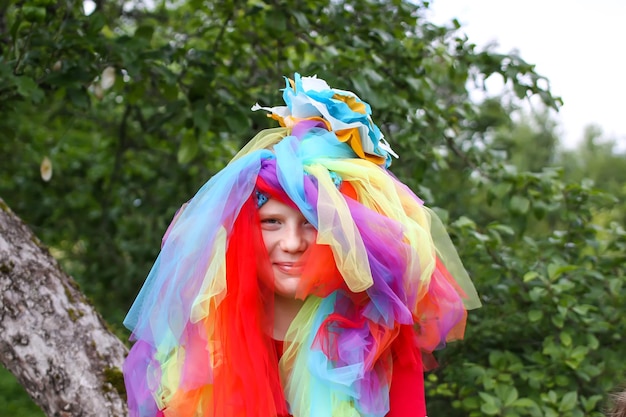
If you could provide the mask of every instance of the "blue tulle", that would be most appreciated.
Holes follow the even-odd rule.
[[[194,298],[199,294],[210,259],[209,258],[218,229],[223,226],[228,234],[243,204],[251,194],[263,159],[274,157],[269,150],[259,150],[234,161],[207,182],[183,210],[170,228],[171,232],[164,241],[162,249],[139,294],[124,320],[124,325],[133,331],[133,338],[144,340],[167,351],[177,345],[185,324],[189,321]],[[146,314],[152,309],[157,314]],[[163,305],[168,305],[167,309],[158,308]]]

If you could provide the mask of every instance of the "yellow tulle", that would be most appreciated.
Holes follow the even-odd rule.
[[[227,287],[226,278],[226,264],[225,259],[227,244],[227,231],[222,225],[217,231],[214,244],[207,269],[200,289],[197,296],[192,305],[192,309],[190,317],[190,321],[194,323],[199,321],[206,317],[209,313],[209,301],[213,303],[217,306],[222,301],[226,294]]]
[[[308,350],[307,340],[311,333],[316,310],[318,309],[321,302],[319,297],[309,296],[305,303],[291,324],[284,338],[284,352],[279,364],[281,379],[284,385],[284,390],[285,396],[291,406],[293,415],[304,416],[311,407],[309,395],[299,395],[303,392],[307,392],[310,381],[306,379],[311,377],[307,374],[298,374],[294,373],[298,359],[302,359],[304,355],[299,355],[302,350]]]
[[[357,292],[366,290],[374,283],[368,261],[366,249],[356,225],[347,206],[345,199],[336,187],[324,166],[317,164],[311,164],[306,167],[307,171],[318,179],[318,199],[317,203],[318,217],[318,228],[317,243],[329,245],[333,252],[337,266],[350,290]]]
[[[258,150],[266,149],[270,149],[281,140],[285,137],[289,135],[290,129],[283,127],[267,129],[261,131],[250,140],[233,158],[230,162],[231,163],[241,157]]]

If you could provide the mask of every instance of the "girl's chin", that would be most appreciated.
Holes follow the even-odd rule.
[[[295,298],[297,291],[300,277],[281,277],[275,276],[274,283],[274,292],[275,294],[285,298]]]

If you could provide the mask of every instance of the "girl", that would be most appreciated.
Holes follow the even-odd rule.
[[[480,306],[477,295],[441,223],[408,188],[387,171],[394,153],[371,118],[370,106],[350,92],[330,88],[322,79],[296,76],[287,82],[283,97],[287,106],[262,108],[283,127],[261,131],[177,213],[163,239],[162,250],[125,321],[135,342],[124,367],[131,416],[300,417],[382,416],[424,417],[423,360],[449,340],[462,337],[467,309]]]

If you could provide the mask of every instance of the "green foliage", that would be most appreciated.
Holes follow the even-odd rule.
[[[0,28],[8,28],[0,46],[0,196],[34,229],[124,340],[128,334],[119,325],[158,252],[160,239],[176,209],[232,157],[238,148],[260,129],[276,125],[263,114],[250,112],[251,104],[279,105],[283,74],[317,74],[339,88],[353,90],[372,105],[375,120],[400,156],[391,169],[447,220],[456,243],[485,303],[482,309],[470,313],[466,342],[450,344],[438,357],[441,366],[428,375],[429,414],[453,416],[598,416],[608,392],[624,378],[624,319],[619,313],[624,303],[624,259],[626,240],[619,213],[604,210],[620,196],[615,185],[603,192],[582,179],[590,175],[581,168],[598,149],[595,141],[586,155],[564,155],[565,169],[555,168],[557,139],[547,117],[534,126],[510,120],[511,105],[492,99],[479,106],[469,101],[467,87],[491,76],[502,77],[516,98],[539,97],[549,109],[560,106],[532,66],[517,56],[481,51],[457,31],[459,22],[437,27],[423,18],[424,4],[405,1],[373,1],[251,0],[156,2],[153,8],[123,8],[114,3],[99,2],[95,11],[86,17],[79,1],[29,0],[19,6],[4,2],[0,9]],[[603,159],[592,160],[602,184],[625,183],[602,165],[624,166],[624,159],[605,150]],[[32,415],[20,409],[11,415]]]
[[[444,352],[445,361],[452,355],[463,355],[465,362],[462,368],[447,368],[442,370],[449,397],[458,401],[452,405],[463,411],[457,415],[540,416],[602,416],[598,411],[603,399],[625,377],[622,359],[626,319],[620,311],[626,300],[623,289],[626,235],[624,229],[615,222],[604,228],[594,223],[592,207],[603,207],[611,198],[584,185],[563,183],[551,170],[543,173],[523,176],[526,187],[518,192],[513,184],[507,194],[512,202],[512,193],[525,202],[505,215],[483,226],[467,221],[457,221],[451,225],[465,245],[463,253],[485,299],[485,306],[470,316],[469,340],[457,353],[454,348]],[[526,233],[526,223],[518,223],[515,219],[526,215],[538,204],[560,214],[561,223],[532,234]],[[551,187],[541,186],[542,181]]]
[[[2,410],[2,415],[24,417],[44,417],[45,415],[30,399],[24,390],[16,380],[14,376],[10,373],[4,367],[0,366],[0,410]]]
[[[542,164],[544,168],[534,172],[528,171],[542,154],[541,146],[554,147],[554,124],[543,114],[531,122],[527,118],[516,124],[504,117],[498,105],[486,101],[483,116],[494,122],[481,137],[491,145],[493,160],[488,170],[483,166],[476,170],[467,192],[458,187],[456,197],[462,207],[458,219],[451,224],[467,266],[471,270],[485,302],[484,308],[470,314],[467,339],[464,344],[449,346],[440,356],[441,367],[429,376],[431,396],[437,399],[430,409],[442,409],[450,400],[457,413],[447,412],[449,416],[599,416],[606,403],[606,393],[614,391],[625,378],[623,338],[626,333],[626,320],[620,312],[626,300],[624,291],[625,231],[620,220],[619,189],[613,188],[611,193],[597,189],[585,176],[600,179],[595,173],[575,170],[594,160],[611,160],[614,167],[626,163],[626,156],[611,152],[588,152],[589,144],[583,144],[576,159],[570,160],[577,153],[549,154]],[[621,173],[608,167],[604,174],[613,180],[620,178]],[[567,162],[563,168],[549,165],[560,159]],[[463,366],[455,369],[458,356],[465,358]]]
[[[603,137],[602,130],[597,126],[590,126],[585,130],[582,144],[576,149],[563,152],[561,159],[566,175],[579,182],[585,179],[591,179],[597,187],[607,191],[616,197],[616,203],[609,212],[604,214],[603,218],[597,220],[604,222],[614,220],[626,224],[626,153],[618,151],[616,141],[610,138]]]
[[[474,52],[474,46],[455,34],[454,27],[438,27],[421,18],[422,5],[405,2],[214,2],[190,2],[160,3],[152,10],[137,8],[118,15],[119,11],[106,4],[85,17],[81,2],[70,2],[64,13],[55,13],[59,3],[46,3],[45,20],[31,20],[20,7],[8,7],[2,16],[13,40],[3,48],[0,71],[4,76],[0,85],[0,111],[8,116],[0,119],[1,152],[13,157],[3,164],[2,192],[13,209],[28,221],[110,321],[119,323],[156,254],[161,234],[177,208],[212,174],[222,167],[240,146],[258,130],[273,125],[264,114],[251,114],[250,107],[256,100],[264,104],[277,103],[281,76],[298,71],[304,74],[317,73],[339,87],[356,91],[371,102],[387,136],[405,159],[398,162],[395,172],[416,187],[422,187],[434,157],[444,169],[447,162],[439,155],[440,137],[447,137],[450,147],[475,110],[467,99],[466,83],[473,72],[485,77],[497,72],[512,79],[518,90],[533,92],[537,85],[511,76],[517,67],[520,74],[534,74],[531,67],[519,58]],[[47,156],[51,162],[52,180],[42,181],[37,168]]]

